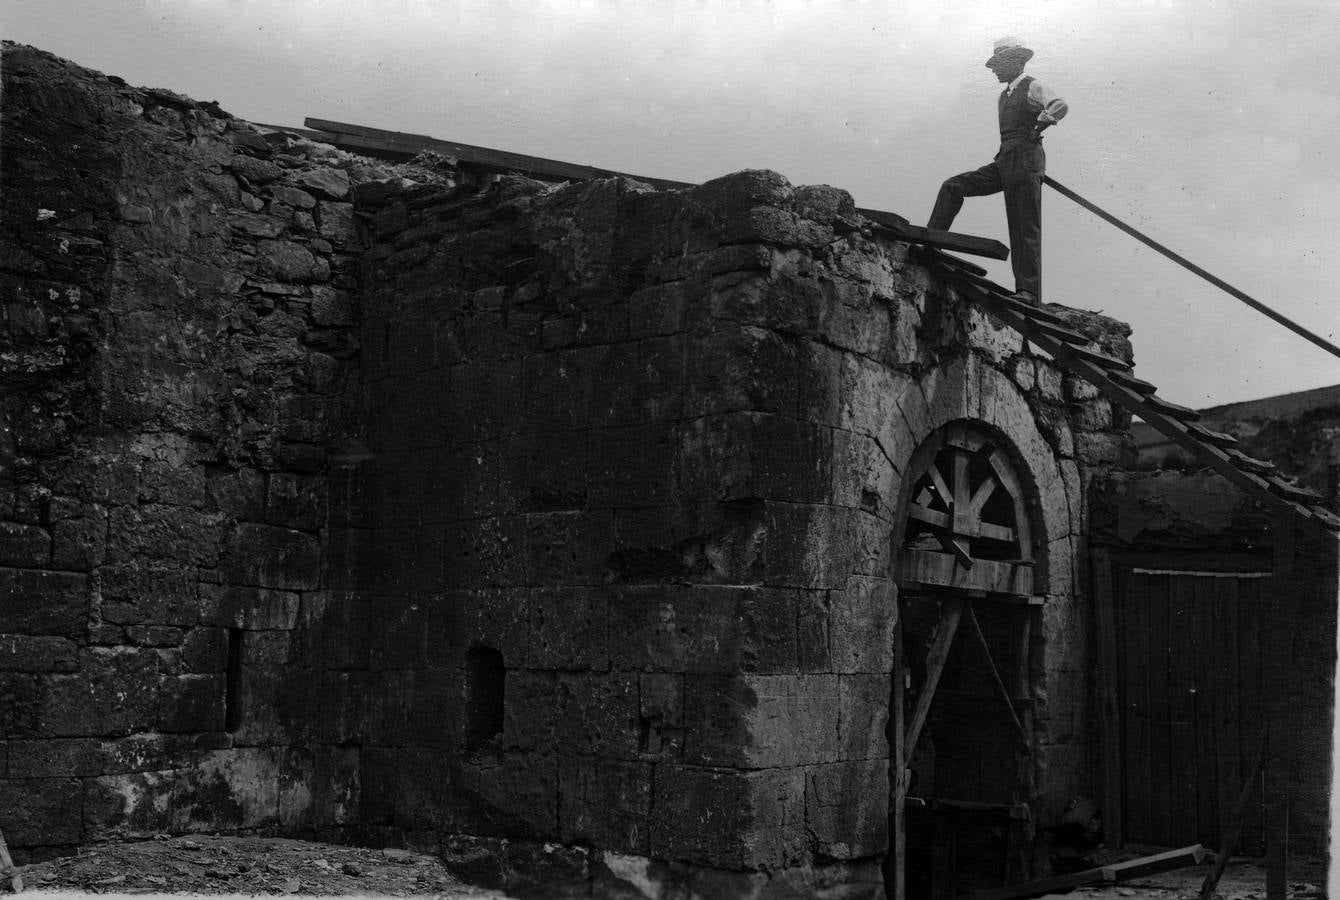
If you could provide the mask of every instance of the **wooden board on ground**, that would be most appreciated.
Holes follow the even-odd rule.
[[[975,900],[1016,900],[1093,884],[1126,882],[1154,874],[1199,865],[1213,855],[1199,844],[1189,846],[1083,871],[975,893],[970,896]]]

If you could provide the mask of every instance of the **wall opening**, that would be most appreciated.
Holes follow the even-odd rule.
[[[503,730],[505,695],[505,671],[503,655],[499,650],[486,646],[478,645],[471,648],[466,654],[466,721],[463,752],[468,756],[475,753]]]
[[[229,732],[235,732],[240,728],[242,719],[241,681],[243,629],[231,627],[228,631],[228,645],[225,690],[225,729]]]

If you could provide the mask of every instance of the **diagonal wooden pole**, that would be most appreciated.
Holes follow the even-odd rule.
[[[1262,303],[1142,233],[1048,176],[1044,176],[1043,182],[1064,196],[1118,228],[1177,264],[1199,276],[1242,302],[1288,328],[1295,333],[1335,356],[1340,357],[1340,348],[1296,322]]]
[[[904,741],[904,756],[903,765],[905,769],[915,750],[922,729],[924,725],[954,637],[961,619],[965,601],[958,596],[949,596],[944,599],[939,628],[935,640],[927,656],[926,677],[911,721],[908,725]]]

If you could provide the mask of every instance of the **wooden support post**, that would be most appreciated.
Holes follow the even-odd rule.
[[[965,617],[981,651],[988,671],[988,678],[994,691],[1003,704],[1013,731],[1024,752],[1030,751],[1029,739],[1014,709],[1012,698],[1002,679],[996,666],[986,639],[971,604],[965,610]]]
[[[948,596],[943,601],[942,611],[937,635],[927,657],[925,683],[922,687],[912,719],[905,734],[903,764],[905,769],[914,752],[922,729],[925,723],[935,691],[947,660],[949,649],[958,627],[962,614],[965,601],[958,596]]]
[[[890,837],[889,858],[884,866],[886,897],[890,900],[907,900],[906,885],[906,840],[905,811],[907,791],[904,738],[904,716],[905,694],[908,676],[904,658],[902,611],[900,607],[895,625],[890,720],[891,738],[890,743],[891,811],[892,825]]]
[[[1252,794],[1268,748],[1268,726],[1262,725],[1255,756],[1248,771],[1235,805],[1214,864],[1201,885],[1200,900],[1212,900],[1216,888],[1231,855],[1240,839],[1249,801]]]
[[[1292,638],[1297,608],[1296,595],[1299,588],[1295,540],[1296,517],[1292,509],[1281,509],[1274,518],[1274,587],[1266,621],[1268,628],[1265,678],[1266,721],[1269,731],[1263,783],[1266,818],[1266,900],[1286,900],[1288,878],[1288,826],[1289,806],[1295,759],[1290,750],[1293,744],[1286,729],[1289,690],[1288,677],[1293,656]]]
[[[1100,799],[1106,844],[1110,850],[1119,850],[1123,841],[1123,769],[1120,709],[1117,685],[1119,676],[1111,561],[1109,551],[1095,548],[1090,555],[1098,657],[1099,730],[1102,771],[1101,777],[1102,793]]]

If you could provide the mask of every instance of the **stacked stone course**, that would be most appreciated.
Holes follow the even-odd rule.
[[[643,880],[719,896],[846,887],[875,897],[888,842],[889,718],[898,594],[890,570],[911,453],[939,427],[969,419],[1001,436],[1036,496],[1039,613],[1034,645],[1041,821],[1086,787],[1093,732],[1087,714],[1087,618],[1078,564],[1088,478],[1116,462],[1128,422],[1088,389],[932,279],[905,245],[862,234],[850,196],[827,186],[794,187],[772,172],[744,172],[674,193],[620,178],[558,187],[509,176],[483,192],[270,133],[168,92],[135,90],[24,47],[5,51],[3,416],[0,555],[0,828],[26,853],[115,836],[264,828],[438,850],[469,875],[516,892],[616,894]],[[1105,352],[1130,356],[1124,325],[1074,310],[1063,315]]]

